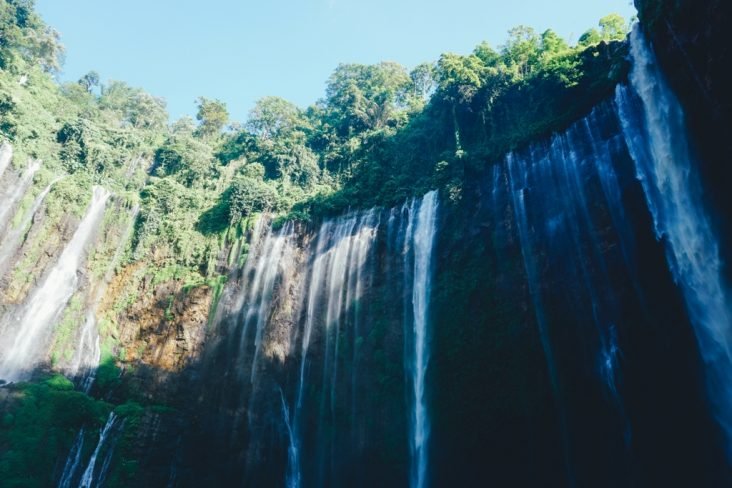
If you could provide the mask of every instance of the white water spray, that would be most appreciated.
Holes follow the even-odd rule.
[[[27,191],[31,184],[34,176],[41,166],[39,161],[35,160],[30,160],[29,165],[23,173],[19,180],[6,190],[4,194],[0,197],[0,232],[5,228],[12,213],[23,196]]]
[[[19,380],[41,360],[53,327],[78,287],[79,281],[78,275],[86,249],[93,239],[96,230],[102,218],[110,192],[100,187],[95,187],[91,204],[74,235],[63,251],[58,261],[39,287],[34,291],[16,319],[17,325],[14,338],[3,346],[3,355],[0,365],[0,378],[13,381]]]
[[[4,238],[0,237],[0,278],[7,271],[7,267],[10,263],[10,260],[18,249],[21,240],[25,234],[28,227],[37,213],[54,184],[64,178],[59,176],[51,182],[36,198],[31,208],[26,214],[22,222],[18,226],[11,229],[7,232]]]
[[[71,484],[80,465],[84,442],[84,429],[82,428],[79,432],[71,449],[67,458],[61,478],[58,485],[58,488],[71,488]]]
[[[728,443],[728,453],[732,458],[732,315],[723,276],[718,242],[703,204],[701,183],[692,161],[683,111],[678,101],[669,88],[657,64],[655,56],[637,24],[631,35],[631,51],[633,62],[630,78],[632,88],[619,86],[616,95],[616,103],[629,149],[636,164],[637,176],[643,187],[653,219],[657,238],[666,246],[666,257],[675,280],[683,293],[687,310],[695,331],[705,366],[709,391],[717,419],[724,430]],[[632,92],[639,96],[641,116],[636,115],[638,100]]]
[[[256,379],[264,332],[269,319],[270,307],[277,279],[282,273],[282,267],[291,262],[292,248],[288,242],[291,237],[293,226],[292,222],[288,222],[275,236],[271,232],[265,241],[263,249],[265,253],[258,262],[254,281],[250,290],[249,307],[246,314],[246,329],[253,318],[256,327],[254,344],[255,348],[252,364],[250,381],[254,384]]]
[[[411,414],[411,442],[412,454],[410,478],[410,485],[414,488],[424,488],[427,484],[428,443],[430,432],[430,424],[426,401],[426,375],[430,359],[429,340],[429,302],[431,293],[433,252],[438,201],[436,190],[424,195],[416,215],[414,204],[409,217],[417,219],[413,229],[414,263],[412,297],[413,315],[413,335],[414,343],[412,373],[412,391],[413,410]]]
[[[112,412],[111,412],[105,425],[101,431],[97,445],[83,474],[78,488],[90,488],[101,485],[100,481],[102,480],[105,473],[104,469],[99,470],[99,472],[95,473],[96,464],[103,447],[104,449],[115,425],[118,417]],[[111,450],[108,454],[107,459],[110,459]],[[105,461],[105,465],[109,466]]]
[[[7,142],[3,142],[0,146],[0,178],[2,176],[9,165],[12,159],[13,155],[13,149],[11,145]]]
[[[322,398],[320,415],[329,417],[332,423],[335,413],[336,389],[338,382],[338,367],[340,334],[344,321],[348,321],[349,310],[353,310],[353,326],[358,327],[358,309],[354,307],[364,292],[366,276],[363,270],[377,232],[377,211],[373,209],[359,214],[352,214],[330,221],[324,222],[319,230],[313,259],[310,269],[306,300],[304,300],[305,316],[302,334],[300,365],[298,383],[289,433],[288,462],[286,485],[290,488],[301,486],[302,480],[301,452],[303,420],[302,415],[304,396],[307,385],[308,352],[314,327],[322,322],[325,339]],[[332,460],[335,455],[332,451],[320,459]],[[330,438],[319,441],[329,443],[332,450],[335,443]],[[326,465],[321,465],[321,477],[325,474]],[[359,331],[353,330],[354,340]],[[330,432],[329,436],[335,436],[335,432]],[[318,435],[327,435],[322,432]]]
[[[134,225],[140,208],[135,205],[130,214],[130,220],[117,245],[115,253],[110,261],[102,281],[96,288],[92,304],[87,311],[84,324],[80,331],[74,356],[69,369],[70,376],[75,377],[82,376],[80,385],[83,391],[89,392],[95,379],[95,374],[101,360],[101,341],[97,327],[96,314],[98,307],[112,279],[116,267],[125,249],[134,229]]]

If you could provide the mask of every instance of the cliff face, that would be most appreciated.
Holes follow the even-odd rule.
[[[635,0],[640,20],[653,43],[664,72],[683,105],[699,156],[698,165],[701,170],[710,206],[716,215],[716,224],[720,230],[724,244],[722,248],[728,251],[726,261],[732,260],[729,251],[732,247],[732,195],[729,191],[732,180],[732,169],[729,164],[729,156],[732,152],[732,93],[729,88],[732,84],[732,72],[729,68],[732,61],[732,50],[728,36],[729,23],[732,18],[732,4],[723,0],[712,0],[701,2],[690,0]]]
[[[719,283],[712,227],[724,228],[730,208],[724,157],[729,154],[730,98],[724,61],[729,53],[721,33],[729,6],[713,1],[701,9],[688,2],[637,1],[645,31],[650,34],[668,80],[685,106],[696,157],[690,167],[685,154],[659,170],[657,154],[681,154],[687,139],[684,124],[657,119],[637,72],[613,92],[604,79],[596,108],[560,132],[466,170],[471,176],[459,192],[432,192],[394,207],[355,211],[321,222],[275,224],[268,215],[254,217],[211,238],[206,251],[149,246],[149,255],[134,257],[136,236],[153,218],[139,218],[137,205],[106,194],[103,211],[69,268],[60,265],[99,197],[76,196],[74,208],[64,209],[70,189],[43,172],[30,174],[17,159],[7,170],[7,145],[0,147],[0,197],[10,211],[0,219],[1,317],[6,330],[14,330],[18,313],[57,301],[59,310],[41,319],[55,326],[47,344],[39,345],[38,360],[18,378],[36,380],[0,388],[0,452],[12,462],[0,463],[3,480],[21,480],[44,465],[38,486],[74,485],[88,472],[105,486],[417,486],[426,479],[433,485],[726,486],[732,478],[724,449],[729,422],[723,388],[710,388],[727,372],[712,344],[708,323],[724,325],[725,315],[709,318],[718,290],[705,285]],[[43,282],[58,266],[72,293],[58,296]],[[664,95],[669,113],[678,113],[666,85],[651,76],[651,92]],[[172,252],[193,253],[200,270],[171,263]],[[652,186],[661,179],[691,182],[671,189]],[[683,190],[681,209],[662,198]],[[462,114],[460,122],[478,132],[474,114]],[[706,226],[706,206],[717,210],[715,225]],[[693,184],[697,166],[708,198]],[[138,172],[131,191],[138,192],[145,171]],[[636,36],[633,56],[645,54]],[[730,250],[725,233],[717,249]],[[32,301],[40,288],[49,300]]]
[[[436,484],[601,485],[726,484],[731,477],[724,456],[723,419],[709,406],[718,400],[706,393],[707,351],[696,346],[700,327],[676,269],[666,259],[675,250],[657,238],[657,229],[664,224],[650,206],[649,191],[636,176],[646,162],[637,160],[650,147],[640,95],[622,86],[614,99],[604,102],[564,132],[497,160],[456,199],[440,198],[431,267],[426,407],[429,417],[428,477]],[[233,251],[229,275],[198,354],[174,375],[162,375],[179,388],[169,400],[180,411],[160,424],[179,435],[174,457],[164,455],[171,442],[140,441],[159,459],[167,459],[183,487],[206,483],[279,485],[297,480],[306,486],[404,486],[409,478],[415,458],[413,399],[418,292],[422,289],[416,257],[419,220],[426,196],[398,207],[352,213],[315,226],[287,226],[274,230],[264,218],[245,235],[246,260]],[[140,385],[154,398],[162,392],[151,382]],[[140,469],[141,480],[160,473]],[[242,248],[236,240],[227,247]]]

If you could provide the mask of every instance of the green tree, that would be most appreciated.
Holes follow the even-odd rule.
[[[581,35],[578,41],[579,46],[586,47],[600,43],[603,40],[602,35],[596,28],[592,28],[587,31]]]
[[[624,18],[618,14],[611,14],[600,19],[598,25],[601,29],[592,28],[585,32],[580,38],[578,42],[581,47],[586,47],[603,42],[621,41],[625,39],[628,33],[628,25]]]
[[[189,136],[183,135],[171,135],[156,152],[153,169],[153,173],[158,176],[172,176],[177,181],[187,187],[203,187],[210,178],[215,175],[211,150],[209,146]]]
[[[196,124],[191,116],[186,115],[180,118],[171,124],[170,130],[173,134],[178,135],[185,135],[192,136],[196,129]]]
[[[100,108],[113,112],[126,123],[136,128],[160,130],[167,124],[168,116],[164,100],[152,96],[141,89],[131,87],[124,82],[116,81],[111,81],[102,91],[99,101]]]
[[[90,71],[79,80],[78,82],[87,92],[91,93],[94,88],[99,86],[100,78],[99,74],[95,71]]]
[[[414,68],[410,73],[410,77],[412,84],[414,96],[418,99],[425,101],[430,97],[436,86],[435,73],[435,65],[432,63],[421,63]]]
[[[479,57],[473,54],[466,56],[457,55],[457,54],[448,53],[441,56],[437,64],[436,75],[439,88],[448,99],[455,100],[461,102],[470,101],[477,92],[483,85],[486,66]]]
[[[0,68],[7,69],[17,57],[31,64],[36,64],[46,71],[59,71],[63,58],[63,47],[60,42],[58,33],[43,22],[34,10],[34,0],[0,0]]]
[[[541,36],[541,43],[540,54],[542,63],[546,64],[546,62],[560,55],[567,53],[570,49],[569,44],[553,30],[547,29]]]
[[[525,79],[531,75],[539,65],[539,59],[541,52],[541,37],[535,32],[533,28],[525,26],[518,26],[508,31],[509,38],[502,48],[502,55],[508,68],[517,79]]]
[[[480,44],[474,49],[473,54],[477,57],[482,61],[484,65],[489,66],[493,66],[500,62],[501,58],[500,54],[491,47],[489,43],[484,41]]]
[[[374,65],[344,64],[338,66],[329,79],[326,90],[326,116],[332,126],[336,128],[338,135],[342,137],[388,127],[397,127],[405,121],[407,94],[411,86],[411,80],[406,70],[397,63],[385,62]]]
[[[258,137],[269,141],[280,138],[296,138],[301,142],[304,138],[303,129],[307,122],[299,108],[293,104],[279,97],[266,97],[257,101],[250,113],[246,127]]]
[[[151,129],[157,130],[162,128],[166,125],[168,118],[165,101],[140,90],[132,98],[126,108],[125,118],[136,128]]]
[[[618,14],[610,14],[600,19],[599,24],[600,30],[603,40],[608,41],[620,41],[625,39],[628,33],[628,27],[624,18]]]
[[[278,197],[276,190],[260,179],[244,176],[235,180],[228,191],[228,198],[230,223],[234,223],[242,218],[256,212],[260,212],[276,208]]]
[[[219,100],[199,97],[196,102],[198,108],[196,117],[199,123],[197,134],[205,138],[209,138],[218,135],[226,125],[229,119],[229,115],[225,103]]]

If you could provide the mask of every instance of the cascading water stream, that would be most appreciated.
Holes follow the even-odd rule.
[[[27,192],[33,180],[35,173],[40,169],[41,165],[39,161],[35,160],[30,160],[29,165],[23,173],[19,180],[6,190],[5,194],[0,197],[0,232],[4,231],[12,212],[25,193]]]
[[[279,391],[283,415],[288,438],[288,465],[291,461],[296,463],[299,459],[298,451],[298,446],[294,432],[289,408],[286,401],[284,393],[280,387]],[[286,486],[289,488],[299,485],[299,477],[293,478],[290,477],[289,473],[286,473]]]
[[[711,222],[704,209],[702,188],[689,145],[683,110],[661,73],[654,54],[637,24],[631,35],[632,70],[630,76],[630,87],[618,86],[616,94],[616,107],[621,120],[626,141],[636,165],[637,176],[644,190],[647,203],[653,218],[657,238],[664,243],[668,263],[676,282],[683,294],[687,311],[694,327],[701,354],[705,364],[709,393],[717,418],[727,438],[728,454],[732,458],[732,316],[727,288],[724,281],[718,241]]]
[[[92,200],[83,219],[55,265],[45,278],[40,286],[35,290],[14,320],[17,325],[13,338],[3,345],[3,356],[0,362],[0,378],[15,381],[21,378],[34,367],[36,362],[42,359],[51,329],[77,289],[79,282],[78,273],[82,264],[82,259],[87,248],[94,238],[95,232],[102,218],[110,193],[102,187],[94,187]]]
[[[353,303],[353,333],[351,377],[351,427],[356,430],[358,378],[360,356],[359,352],[360,344],[363,339],[361,327],[361,316],[362,312],[361,301],[368,283],[366,281],[372,274],[374,270],[365,270],[372,245],[379,226],[379,214],[374,208],[363,214],[359,227],[359,231],[349,267],[352,271],[350,274],[346,300],[347,305]]]
[[[95,374],[101,358],[100,336],[97,327],[96,314],[99,304],[104,296],[108,286],[112,279],[116,267],[120,260],[134,229],[135,222],[139,211],[139,206],[134,206],[130,214],[130,220],[119,240],[113,256],[108,265],[103,279],[97,286],[90,306],[87,310],[84,324],[80,330],[77,343],[72,361],[68,371],[71,377],[80,378],[79,385],[83,391],[89,392],[95,379]]]
[[[305,377],[308,354],[315,318],[316,303],[323,280],[323,276],[326,266],[326,258],[325,251],[328,239],[331,223],[326,221],[321,227],[318,235],[314,258],[309,277],[309,288],[306,305],[306,316],[303,328],[298,384],[293,418],[292,422],[293,426],[289,431],[290,436],[288,450],[288,466],[286,476],[286,487],[291,488],[301,487],[301,466],[300,462],[301,432],[302,427],[300,423],[305,385]]]
[[[352,237],[358,221],[358,216],[353,215],[337,223],[334,229],[333,238],[333,246],[330,250],[329,271],[326,277],[324,335],[325,333],[325,357],[323,363],[323,370],[320,409],[319,432],[318,436],[320,440],[319,448],[323,451],[319,456],[321,463],[319,476],[321,480],[326,479],[326,470],[332,471],[333,450],[335,446],[335,429],[331,429],[331,437],[328,441],[331,448],[330,453],[324,449],[325,425],[335,425],[335,406],[336,384],[339,339],[344,301],[344,294],[349,270],[348,261],[353,242]]]
[[[63,472],[61,474],[61,478],[58,483],[58,488],[71,488],[71,486],[81,465],[81,455],[84,448],[84,429],[82,428],[76,436],[76,439],[67,457]]]
[[[2,177],[5,171],[9,165],[12,159],[13,155],[13,148],[8,142],[3,142],[0,146],[0,177]]]
[[[412,379],[412,395],[413,409],[410,423],[412,460],[411,458],[410,485],[414,488],[422,488],[427,485],[427,476],[428,444],[430,432],[430,423],[427,409],[426,388],[426,375],[430,359],[429,340],[429,302],[431,294],[433,254],[438,200],[436,190],[424,195],[417,210],[414,202],[409,216],[417,221],[409,226],[413,228],[412,240],[414,259],[412,295],[413,317],[413,362],[411,367]]]
[[[83,473],[79,484],[79,488],[90,488],[102,486],[113,452],[113,442],[117,424],[119,419],[112,411],[100,433],[98,443],[94,450],[87,466]],[[101,468],[97,469],[97,462],[103,450],[106,450],[104,461]]]
[[[74,479],[80,466],[82,453],[84,444],[84,429],[81,428],[69,453],[57,488],[71,488]]]
[[[264,246],[265,253],[258,263],[254,282],[250,292],[249,308],[246,314],[245,332],[251,319],[254,319],[255,327],[255,338],[254,342],[255,350],[252,361],[250,382],[254,384],[256,380],[261,351],[263,335],[266,327],[270,311],[270,307],[277,279],[281,274],[281,267],[290,262],[292,249],[288,242],[291,237],[293,228],[292,222],[287,222],[274,237],[271,233],[265,241]]]
[[[350,214],[344,217],[323,223],[319,230],[312,260],[309,269],[307,296],[302,305],[304,309],[304,319],[302,331],[299,374],[289,437],[286,483],[288,487],[299,487],[302,482],[301,462],[300,457],[302,450],[302,416],[304,393],[307,387],[308,353],[314,328],[318,323],[323,325],[324,347],[321,399],[318,425],[322,427],[326,423],[335,424],[337,386],[339,382],[338,363],[341,358],[340,347],[341,335],[349,324],[353,326],[354,352],[355,358],[358,333],[359,309],[357,304],[363,293],[367,278],[364,270],[378,227],[377,222],[378,212],[374,209],[358,214]],[[320,441],[319,450],[327,449],[322,445],[327,443],[331,449],[319,456],[321,462],[319,477],[324,480],[327,471],[335,468],[333,464],[336,432],[332,430],[328,436],[322,430],[318,434]],[[357,372],[352,370],[350,387],[354,388]],[[351,409],[355,408],[355,395],[351,396]]]
[[[0,238],[0,278],[7,272],[10,260],[18,249],[22,239],[36,214],[54,185],[64,177],[58,177],[50,182],[47,186],[35,199],[30,210],[26,213],[24,218],[19,225],[10,229],[6,234],[4,238]]]

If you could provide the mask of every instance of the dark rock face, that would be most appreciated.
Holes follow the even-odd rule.
[[[732,3],[725,0],[635,0],[640,20],[652,42],[662,68],[676,94],[684,106],[690,128],[699,156],[699,165],[707,192],[710,205],[714,210],[723,244],[721,248],[727,251],[726,262],[732,262],[732,192],[728,191],[732,183],[732,167],[729,163],[732,152],[732,71],[732,44],[729,39],[729,27],[732,20]],[[728,265],[727,275],[731,273]]]
[[[704,366],[682,294],[669,269],[663,242],[659,242],[616,103],[609,98],[565,131],[492,163],[467,184],[457,202],[443,196],[434,258],[435,280],[431,300],[432,356],[427,378],[431,433],[428,477],[435,486],[568,486],[727,486],[732,477],[725,459],[721,431],[712,416],[705,389]],[[268,486],[291,480],[293,442],[297,442],[300,479],[304,486],[405,486],[409,471],[407,352],[409,346],[411,279],[407,258],[405,207],[359,214],[351,225],[347,215],[317,228],[296,228],[282,234],[287,251],[275,250],[277,237],[253,239],[247,266],[233,272],[208,332],[198,335],[197,356],[169,381],[177,388],[178,423],[166,424],[160,439],[139,441],[148,458],[171,464],[179,486],[250,484]],[[690,108],[688,115],[705,182],[727,176],[720,165],[726,140],[701,133],[715,121],[724,128],[724,93],[718,93],[716,61],[697,68],[711,79],[704,84],[691,64],[666,71]],[[339,239],[351,239],[369,226],[376,230],[362,270],[353,267],[356,245],[339,250]],[[682,42],[655,36],[659,53],[683,48]],[[307,355],[302,346],[310,315],[316,317]],[[724,216],[723,194],[711,192],[709,204]],[[189,328],[186,312],[195,300],[174,311]],[[264,274],[274,266],[278,271],[267,286]],[[340,251],[346,267],[342,271],[334,264]],[[203,327],[200,312],[194,329]],[[638,100],[627,109],[640,110]]]
[[[589,486],[724,486],[730,480],[719,431],[707,405],[703,366],[681,293],[672,277],[628,149],[615,103],[609,99],[566,131],[499,160],[466,187],[459,202],[442,199],[434,259],[435,274],[431,302],[432,356],[427,376],[430,423],[429,478],[434,485]],[[148,435],[139,445],[152,451],[146,457],[172,463],[180,486],[221,485],[280,485],[290,477],[292,441],[296,438],[302,486],[405,486],[409,469],[409,331],[411,327],[412,273],[408,258],[406,207],[341,217],[315,229],[299,228],[253,240],[249,264],[233,272],[200,351],[200,357],[170,379],[178,388],[179,423],[164,424],[161,436]],[[359,272],[357,236],[374,231]],[[307,354],[302,346],[310,315],[313,319]],[[158,476],[153,465],[140,476]],[[265,273],[277,269],[267,286]]]
[[[432,354],[426,378],[430,424],[428,480],[434,486],[730,486],[732,474],[724,457],[722,434],[711,415],[704,384],[704,366],[682,294],[669,269],[664,247],[653,232],[654,225],[609,86],[601,104],[566,130],[478,168],[455,201],[442,194],[434,255],[429,346]],[[220,298],[209,284],[188,289],[176,279],[157,282],[141,267],[127,266],[111,283],[101,310],[119,315],[119,343],[127,349],[120,385],[105,398],[119,405],[132,398],[166,407],[146,409],[131,427],[113,470],[122,465],[136,486],[281,486],[297,475],[303,486],[407,486],[410,472],[410,362],[413,316],[414,269],[409,224],[414,202],[401,207],[358,212],[322,224],[274,230],[266,223],[231,247],[249,243],[248,259],[222,260],[218,267],[230,275]],[[666,74],[685,106],[709,200],[723,232],[722,250],[730,251],[732,199],[728,154],[732,154],[730,75],[726,67],[730,43],[723,40],[730,6],[721,0],[692,5],[691,1],[637,0],[641,19],[661,59]],[[36,268],[42,269],[68,238],[73,222],[64,219],[57,230],[60,241],[48,241]],[[123,312],[115,311],[115,300],[130,282],[138,296]],[[22,298],[27,288],[11,291]]]
[[[697,484],[720,487],[728,479],[720,432],[710,416],[702,379],[703,369],[681,296],[669,272],[662,244],[656,240],[651,219],[612,102],[606,102],[553,140],[538,142],[494,165],[445,219],[438,261],[438,282],[435,288],[434,429],[433,464],[436,484],[556,486],[652,486]]]

